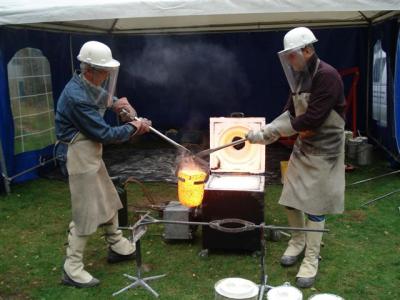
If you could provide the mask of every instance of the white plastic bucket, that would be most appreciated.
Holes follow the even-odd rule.
[[[286,284],[281,286],[275,287],[268,291],[267,295],[267,299],[270,300],[302,300],[303,298],[302,292],[298,289],[288,284]]]
[[[343,300],[345,299],[341,297],[336,295],[327,293],[322,293],[324,294],[317,294],[312,296],[307,300]]]
[[[238,300],[236,299],[245,300],[257,300],[258,296],[259,288],[256,284],[249,280],[241,278],[237,278],[228,278],[222,279],[217,282],[214,287],[215,291],[215,300],[229,300],[233,299]]]

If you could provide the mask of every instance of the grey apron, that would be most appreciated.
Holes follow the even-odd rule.
[[[344,209],[345,172],[344,157],[344,130],[345,122],[341,116],[332,109],[324,123],[316,130],[312,136],[304,137],[298,136],[289,161],[282,193],[278,204],[298,209],[312,215],[320,215],[342,213]],[[303,114],[307,110],[310,93],[303,93],[293,95],[293,100],[296,116]],[[316,69],[318,69],[318,61]]]
[[[67,161],[67,168],[69,176],[69,185],[71,194],[72,214],[72,220],[74,221],[78,235],[89,235],[95,232],[98,226],[105,223],[111,219],[122,206],[120,199],[114,185],[109,176],[102,158],[102,144],[88,139],[82,133],[78,133],[76,137],[68,144]]]

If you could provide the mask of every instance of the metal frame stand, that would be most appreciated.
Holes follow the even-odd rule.
[[[158,299],[159,295],[151,286],[146,283],[146,281],[155,280],[166,276],[166,274],[153,276],[144,278],[141,277],[142,260],[141,256],[141,252],[140,239],[135,242],[136,248],[136,260],[137,276],[131,276],[127,274],[123,274],[124,276],[133,281],[133,283],[132,283],[111,295],[115,296],[131,288],[135,288],[136,287],[141,286],[150,292]]]
[[[210,226],[211,228],[225,232],[234,233],[252,230],[260,227],[261,251],[260,259],[261,269],[261,282],[259,286],[259,291],[258,300],[262,300],[266,291],[267,290],[273,287],[266,284],[268,277],[266,273],[265,255],[266,255],[265,239],[264,237],[266,229],[277,230],[312,231],[310,232],[330,232],[326,229],[313,229],[293,227],[286,227],[267,225],[264,222],[259,225],[240,219],[230,219],[216,220],[209,222],[172,221],[164,220],[158,220],[150,216],[150,212],[146,212],[133,226],[125,227],[118,227],[122,230],[130,230],[132,235],[131,241],[136,244],[136,257],[137,277],[126,274],[123,275],[134,282],[111,295],[115,296],[131,288],[142,286],[158,298],[159,294],[148,285],[146,281],[154,280],[166,276],[166,274],[153,276],[145,278],[141,278],[141,268],[142,264],[140,239],[147,230],[147,225],[156,224],[172,224],[191,225]],[[242,225],[242,227],[234,228],[222,226],[226,224],[233,224]]]
[[[141,216],[139,220],[132,226],[126,227],[118,227],[123,230],[126,229],[131,231],[131,242],[135,243],[136,249],[135,253],[136,257],[135,258],[136,262],[137,276],[132,276],[127,274],[123,274],[124,276],[133,281],[132,283],[111,295],[115,296],[125,291],[136,287],[141,286],[151,293],[157,298],[159,297],[159,294],[148,284],[145,282],[148,281],[155,280],[166,276],[166,274],[147,277],[143,278],[141,277],[142,269],[142,262],[141,247],[140,238],[147,232],[147,227],[143,223],[143,221],[150,217],[150,212],[147,212],[145,215]]]
[[[260,251],[260,269],[261,267],[260,282],[259,289],[258,300],[262,300],[264,299],[264,295],[269,289],[273,288],[272,286],[268,285],[267,284],[268,276],[266,272],[266,267],[265,260],[266,252],[265,231],[265,223],[261,223],[260,226],[260,238],[261,242]]]

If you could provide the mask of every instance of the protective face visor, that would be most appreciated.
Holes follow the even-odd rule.
[[[309,72],[308,67],[301,48],[296,48],[280,51],[278,54],[280,60],[285,74],[291,90],[293,93],[297,93],[310,89],[312,80],[312,78]]]
[[[105,109],[112,106],[113,102],[113,98],[115,91],[119,68],[118,67],[112,68],[100,68],[91,66],[86,64],[82,64],[81,68],[86,89],[91,101],[99,107],[99,109]]]

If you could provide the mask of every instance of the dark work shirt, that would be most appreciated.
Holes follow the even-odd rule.
[[[322,125],[329,115],[332,109],[334,110],[344,119],[345,100],[342,80],[337,70],[330,65],[320,60],[318,68],[313,78],[310,90],[305,92],[310,93],[310,98],[308,103],[308,107],[305,113],[295,118],[295,112],[291,94],[290,96],[284,110],[288,110],[293,117],[291,122],[293,127],[296,131],[314,130]],[[317,58],[315,54],[309,61],[310,70],[310,74],[314,74]]]

